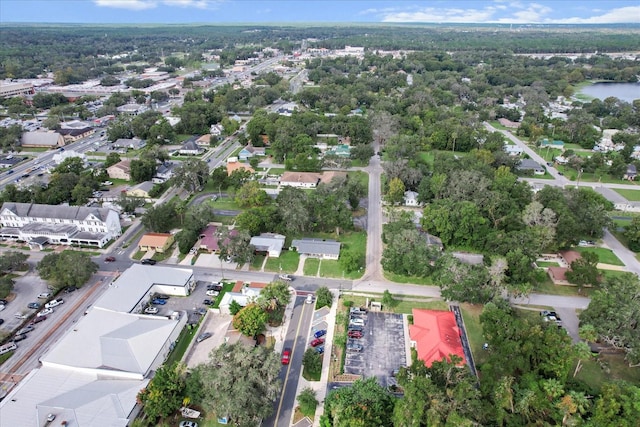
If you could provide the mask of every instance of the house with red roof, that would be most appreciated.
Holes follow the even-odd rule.
[[[200,249],[208,251],[212,253],[218,253],[220,250],[219,244],[218,227],[215,225],[209,224],[200,234]],[[232,237],[237,235],[239,231],[235,230],[230,230],[229,235]]]
[[[450,360],[450,355],[454,354],[458,356],[466,363],[459,330],[453,312],[449,311],[418,309],[413,309],[413,325],[410,325],[409,331],[412,347],[416,348],[418,354],[418,358],[424,362],[427,367],[431,366],[433,362],[445,359]]]

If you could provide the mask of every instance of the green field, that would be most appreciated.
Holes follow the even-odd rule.
[[[320,262],[320,260],[316,258],[306,258],[303,270],[305,276],[315,276],[318,274],[318,270]]]
[[[369,175],[367,173],[360,171],[351,171],[353,172],[348,172],[348,178],[350,179],[354,179],[362,183],[366,191],[368,192]]]
[[[459,306],[460,307],[464,322],[466,332],[473,356],[474,361],[476,365],[481,365],[485,360],[486,351],[481,348],[486,341],[484,337],[479,317],[483,309],[483,305],[475,305],[464,303]]]
[[[640,201],[640,189],[638,190],[622,189],[612,189],[616,192],[625,198],[629,201]]]
[[[629,368],[628,363],[624,361],[624,354],[601,354],[596,357],[609,371],[607,373],[595,359],[585,361],[583,367],[576,377],[576,379],[581,380],[594,390],[594,392],[599,392],[602,385],[605,381],[618,380],[624,380],[640,387],[640,371],[636,368]]]
[[[282,252],[279,258],[268,258],[268,259],[265,265],[265,271],[277,272],[290,273],[294,273],[297,269],[299,261],[299,254],[294,251],[282,251]]]
[[[599,262],[601,263],[619,266],[625,266],[614,253],[610,249],[602,248],[578,247],[575,248],[575,250],[581,253],[588,252],[592,252],[598,254]]]
[[[406,276],[402,275],[385,271],[383,272],[385,279],[397,283],[403,283],[423,285],[432,285],[433,281],[431,277],[422,278],[424,277]]]
[[[250,264],[250,270],[253,271],[259,271],[261,268],[264,261],[265,257],[264,255],[256,255]]]
[[[539,267],[543,268],[544,267],[558,267],[560,266],[559,263],[555,262],[541,261],[536,261],[536,265]]]

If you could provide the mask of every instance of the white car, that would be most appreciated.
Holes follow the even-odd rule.
[[[37,297],[39,299],[47,299],[53,295],[49,292],[42,292],[44,293],[40,293]]]
[[[48,315],[54,312],[53,308],[45,308],[45,309],[37,313],[37,317],[40,317]]]
[[[64,300],[62,299],[55,299],[45,304],[45,308],[53,308],[64,303]]]
[[[206,290],[206,295],[209,296],[215,297],[219,295],[219,292],[212,289],[207,291]]]
[[[158,308],[150,306],[150,307],[145,308],[144,313],[147,314],[156,314],[159,312]]]
[[[310,304],[314,302],[314,298],[312,294],[308,294],[305,301],[308,304]]]
[[[364,320],[360,318],[351,318],[349,324],[352,325],[360,326],[364,326]]]

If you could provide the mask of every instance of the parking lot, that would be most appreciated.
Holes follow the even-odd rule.
[[[360,375],[367,377],[377,376],[379,384],[385,386],[395,384],[393,377],[393,371],[407,364],[407,360],[403,319],[401,314],[369,312],[360,316],[365,322],[363,330],[363,337],[359,339],[348,339],[348,344],[361,344],[363,348],[361,352],[347,351],[344,369],[345,373]]]

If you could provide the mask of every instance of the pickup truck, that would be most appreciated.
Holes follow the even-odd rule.
[[[279,277],[280,280],[287,281],[292,281],[293,279],[293,277],[288,274],[280,274]]]

